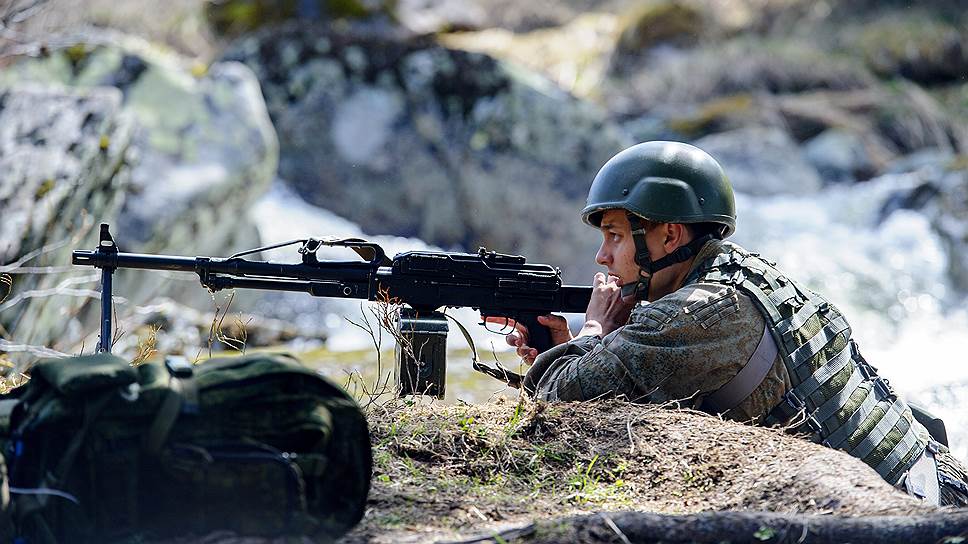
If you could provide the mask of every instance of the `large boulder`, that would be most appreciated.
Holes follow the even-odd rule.
[[[941,235],[948,250],[948,266],[952,281],[961,292],[968,292],[968,161],[963,155],[948,163],[946,170],[932,182],[937,189],[936,199],[928,206],[928,212],[936,229]]]
[[[588,281],[597,236],[577,219],[594,172],[613,154],[630,143],[599,109],[575,99],[541,78],[485,55],[444,48],[431,41],[359,27],[321,29],[294,26],[246,38],[228,51],[226,58],[246,63],[258,74],[280,141],[280,174],[302,197],[358,223],[368,233],[414,236],[441,247],[475,250],[481,245],[503,252],[525,253],[529,259],[567,266],[572,281]]]
[[[117,109],[134,123],[134,133],[119,138],[86,117],[59,110],[73,108],[69,97],[51,104],[48,118],[34,119],[38,131],[24,130],[10,136],[31,145],[44,145],[47,161],[24,161],[11,150],[0,153],[0,160],[18,164],[12,184],[29,180],[51,197],[70,192],[72,186],[88,183],[123,190],[114,207],[94,206],[74,195],[70,199],[79,210],[86,210],[89,223],[109,222],[122,251],[223,255],[258,244],[256,229],[246,220],[244,211],[268,188],[277,165],[277,143],[256,78],[246,67],[237,63],[193,64],[168,51],[133,38],[106,32],[84,43],[53,51],[43,58],[25,59],[0,72],[0,89],[29,84],[48,86],[67,97],[92,89],[93,96],[112,96]],[[117,274],[116,293],[137,304],[163,291],[172,294],[195,294],[195,303],[211,307],[211,298],[195,283],[173,282],[162,274]],[[100,150],[131,141],[125,157],[90,174],[94,182],[77,178],[89,165],[56,177],[49,170],[92,145],[92,160],[100,158]],[[57,213],[50,218],[59,228],[38,229],[38,235],[3,251],[5,264],[48,243],[64,240],[75,214]],[[21,320],[14,335],[20,340],[69,348],[78,338],[76,334],[54,334],[65,325]],[[38,113],[29,100],[8,101],[2,113],[12,121],[3,127],[23,126]],[[79,148],[71,140],[72,131],[85,135],[91,133]],[[58,255],[47,264],[65,265],[69,257]],[[93,248],[93,241],[71,242],[72,247]],[[124,185],[112,180],[121,172],[126,174]],[[64,137],[41,137],[47,132],[65,133]],[[58,122],[73,123],[61,132]],[[4,217],[12,204],[4,202]]]
[[[874,172],[873,162],[860,136],[855,133],[841,129],[828,129],[804,143],[804,155],[807,161],[816,168],[824,180],[828,182],[845,182],[869,179]]]
[[[939,7],[930,8],[920,5],[916,9],[888,10],[882,15],[861,25],[846,25],[841,39],[847,46],[860,53],[872,70],[880,76],[887,78],[900,76],[923,85],[940,85],[963,82],[968,66],[968,21],[964,14],[964,6],[946,16],[943,9]]]
[[[5,274],[13,292],[8,294],[7,284],[0,287],[0,330],[20,343],[52,346],[64,350],[70,345],[56,340],[79,337],[80,331],[72,319],[94,293],[97,277],[92,270],[64,272],[74,245],[92,246],[96,244],[94,224],[99,218],[116,216],[130,184],[130,168],[126,163],[132,144],[132,122],[122,109],[122,94],[116,89],[58,90],[32,86],[0,87],[0,218],[0,275]],[[26,266],[35,273],[21,274]]]
[[[822,186],[821,180],[815,168],[806,161],[796,143],[784,131],[774,128],[751,127],[710,135],[697,140],[695,144],[718,160],[725,170],[736,191],[758,196],[782,194],[795,194],[802,195],[816,193]]]

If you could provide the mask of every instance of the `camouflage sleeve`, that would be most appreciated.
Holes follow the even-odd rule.
[[[730,287],[706,284],[685,287],[655,302],[638,306],[632,313],[629,323],[603,338],[581,337],[539,355],[526,377],[524,387],[538,398],[558,401],[587,400],[599,397],[623,395],[635,402],[659,402],[691,398],[698,403],[704,395],[716,390],[733,377],[750,357],[762,336],[764,321],[750,299]],[[785,380],[781,377],[774,387],[779,392],[767,394],[762,404],[770,408],[783,392]]]

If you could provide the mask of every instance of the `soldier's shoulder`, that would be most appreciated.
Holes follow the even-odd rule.
[[[694,322],[704,329],[710,328],[724,319],[743,322],[747,321],[762,327],[761,319],[751,299],[744,293],[732,286],[712,283],[695,283],[681,288],[654,302],[641,304],[632,311],[632,321],[655,326],[663,326],[677,319],[686,322]]]

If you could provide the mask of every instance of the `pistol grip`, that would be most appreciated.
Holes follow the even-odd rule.
[[[549,329],[545,326],[539,323],[537,319],[538,314],[523,314],[516,320],[527,327],[529,336],[528,345],[541,353],[552,347],[551,335]]]

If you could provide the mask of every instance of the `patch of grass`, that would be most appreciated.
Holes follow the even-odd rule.
[[[157,335],[161,328],[159,325],[149,325],[143,335],[139,335],[136,353],[131,362],[131,366],[138,366],[146,362],[157,352],[156,348],[157,344]]]
[[[16,372],[11,376],[0,376],[0,395],[5,395],[9,393],[13,390],[26,384],[30,378],[27,374]],[[15,368],[15,364],[8,358],[6,354],[0,354],[0,367],[3,371],[10,372]]]

